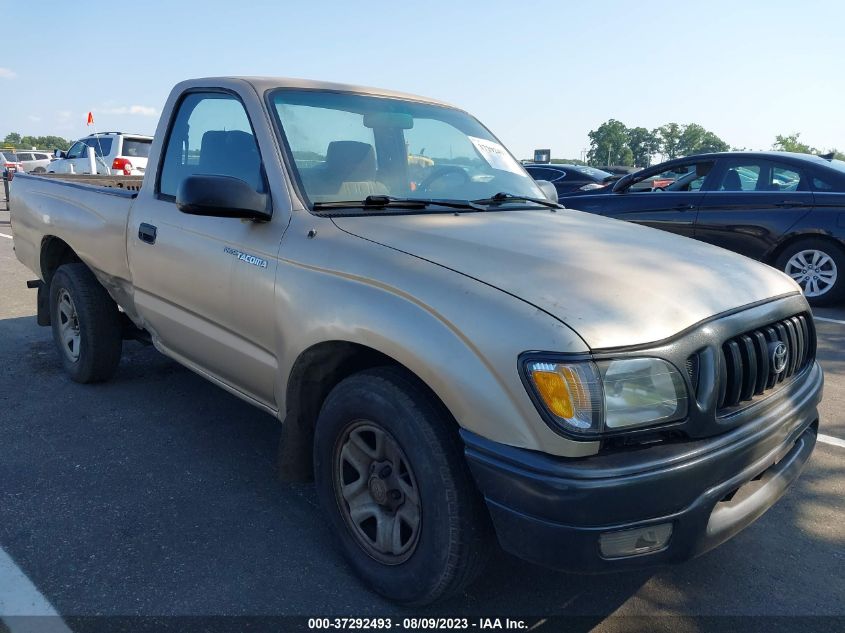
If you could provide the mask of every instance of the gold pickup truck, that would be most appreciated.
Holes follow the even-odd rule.
[[[145,338],[163,353],[280,420],[284,427],[279,463],[286,478],[314,478],[324,510],[351,565],[372,588],[395,601],[422,604],[459,591],[479,573],[492,539],[526,560],[575,571],[602,571],[681,561],[717,546],[759,517],[795,480],[814,447],[822,387],[812,315],[796,283],[772,268],[714,247],[656,230],[565,209],[548,198],[549,187],[534,182],[489,130],[465,111],[430,99],[361,87],[275,78],[205,78],[177,84],[163,109],[144,178],[17,175],[10,191],[16,255],[36,276],[38,323],[52,328],[60,359],[73,381],[105,381],[118,369],[124,337]]]

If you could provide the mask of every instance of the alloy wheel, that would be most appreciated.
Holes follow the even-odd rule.
[[[798,283],[807,297],[819,297],[830,291],[836,283],[838,274],[836,263],[831,256],[824,252],[816,249],[809,249],[797,252],[786,263],[784,271]]]

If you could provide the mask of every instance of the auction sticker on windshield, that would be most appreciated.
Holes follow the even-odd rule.
[[[502,145],[496,142],[471,136],[467,136],[478,152],[491,167],[498,170],[507,171],[521,175],[523,175],[523,170],[519,164],[505,149]]]

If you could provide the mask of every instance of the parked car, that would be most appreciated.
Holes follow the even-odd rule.
[[[795,481],[815,446],[823,379],[815,354],[815,332],[810,307],[793,280],[773,268],[718,248],[662,232],[562,208],[550,199],[489,130],[465,111],[428,99],[389,91],[301,80],[217,77],[180,82],[167,99],[150,154],[150,173],[137,193],[120,188],[120,178],[62,179],[23,174],[10,192],[15,254],[38,278],[37,323],[51,326],[60,362],[73,381],[106,381],[118,368],[124,335],[151,341],[157,349],[283,422],[280,466],[286,478],[315,478],[318,498],[345,557],[371,587],[393,600],[421,604],[463,590],[489,556],[493,529],[502,547],[530,561],[573,571],[621,570],[688,559],[724,542],[759,517]],[[56,420],[57,439],[78,430],[75,420]],[[423,155],[429,160],[414,160],[418,181],[408,179],[408,156]]]
[[[48,151],[28,150],[18,150],[17,155],[22,167],[23,172],[45,173],[49,165],[55,159]]]
[[[845,300],[845,162],[813,155],[779,152],[724,152],[677,159],[637,172],[601,189],[573,194],[560,199],[568,207],[643,224],[714,244],[775,266],[797,281],[812,305],[829,305]]]
[[[619,178],[619,176],[610,173],[590,166],[570,164],[526,164],[524,166],[527,172],[536,180],[552,182],[559,196],[577,190],[588,190],[601,187]]]
[[[95,153],[96,173],[103,175],[144,175],[153,137],[117,132],[106,132],[91,135],[75,142],[67,152],[56,150],[55,155],[56,159],[48,166],[47,171],[51,173],[63,173],[92,174],[88,154],[88,147],[92,147]]]
[[[0,153],[0,174],[13,176],[12,175],[23,170],[15,150],[2,150]]]

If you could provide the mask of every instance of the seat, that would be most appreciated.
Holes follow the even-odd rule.
[[[332,197],[341,200],[358,200],[370,195],[384,195],[388,193],[387,187],[376,180],[376,161],[374,148],[368,143],[344,140],[330,142],[327,149],[325,163],[319,168],[311,171],[308,177],[307,187],[312,194]]]
[[[238,130],[224,131],[211,130],[204,133],[202,137],[198,168],[196,173],[211,175],[223,175],[235,177],[245,181],[257,191],[263,191],[263,180],[261,174],[261,162],[256,142],[254,136],[250,133]]]
[[[735,169],[729,169],[726,173],[722,185],[721,190],[726,191],[742,191],[742,182],[739,175]]]

